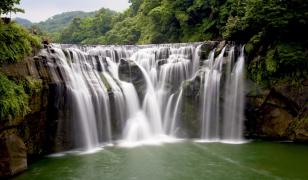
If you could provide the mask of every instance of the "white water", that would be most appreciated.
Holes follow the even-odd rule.
[[[216,141],[225,142],[238,142],[242,141],[244,110],[244,67],[245,59],[244,61],[243,47],[236,63],[234,61],[235,56],[234,51],[234,47],[230,47],[226,58],[224,57],[226,48],[223,49],[217,58],[214,58],[215,49],[212,51],[208,58],[207,63],[204,69],[202,84],[201,118],[202,126],[201,139],[206,142],[218,142]]]
[[[231,74],[229,74],[225,89],[225,94],[224,99],[225,97],[224,110],[224,116],[223,123],[224,121],[223,139],[232,141],[236,140],[240,140],[242,139],[244,112],[244,85],[244,80],[245,62],[244,55],[243,50],[244,52],[244,47],[243,47],[240,55],[237,61],[232,70]],[[228,60],[228,66],[232,66],[234,62],[232,61],[233,57],[233,50],[232,50]]]
[[[178,127],[181,120],[180,114],[183,94],[182,84],[185,80],[192,79],[198,75],[201,76],[200,117],[201,139],[206,141],[229,140],[240,140],[242,136],[242,129],[244,96],[243,92],[244,84],[244,58],[243,53],[236,62],[234,58],[234,48],[228,48],[228,58],[224,57],[226,47],[218,57],[214,58],[215,49],[211,52],[209,58],[204,62],[205,66],[199,67],[202,60],[200,55],[202,43],[195,44],[180,44],[133,46],[68,47],[69,48],[53,47],[55,53],[42,52],[47,56],[51,57],[49,61],[50,72],[55,82],[59,83],[62,79],[65,83],[66,91],[69,101],[66,102],[69,107],[68,111],[74,146],[88,149],[92,149],[103,143],[110,143],[120,139],[123,146],[134,146],[140,144],[158,144],[173,141],[180,129]],[[133,82],[126,82],[120,79],[119,70],[121,59],[132,60],[133,64],[140,70],[145,83],[144,94],[139,94]],[[226,85],[222,88],[223,77],[225,77]],[[135,73],[129,68],[130,74]]]

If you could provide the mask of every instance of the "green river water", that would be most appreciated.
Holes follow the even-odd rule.
[[[17,180],[31,180],[35,179],[40,180],[65,179],[71,180],[80,179],[90,180],[94,179],[105,180],[175,180],[232,179],[254,179],[258,180],[273,179],[308,179],[308,146],[290,143],[268,142],[252,142],[239,145],[215,143],[198,143],[186,141],[180,143],[170,144],[166,144],[159,146],[145,146],[133,148],[107,147],[103,150],[94,154],[76,155],[68,155],[60,157],[47,157],[31,165],[26,172],[16,177]]]

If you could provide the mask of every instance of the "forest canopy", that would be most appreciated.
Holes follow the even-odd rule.
[[[158,43],[186,42],[210,40],[222,40],[220,39],[243,41],[247,42],[253,38],[263,39],[261,38],[296,40],[306,38],[308,15],[308,2],[304,0],[204,0],[130,0],[130,8],[123,13],[117,13],[107,9],[102,9],[97,12],[95,16],[75,19],[60,34],[57,42],[66,43],[95,44],[135,44]]]

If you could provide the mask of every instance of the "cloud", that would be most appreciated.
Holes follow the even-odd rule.
[[[128,0],[86,0],[88,1],[82,0],[28,0],[21,0],[21,4],[18,6],[25,10],[25,14],[19,14],[13,16],[16,17],[20,17],[28,19],[34,22],[37,22],[45,20],[54,15],[64,12],[81,10],[82,11],[92,11],[97,10],[101,8],[108,8],[119,12],[123,11],[129,7]]]

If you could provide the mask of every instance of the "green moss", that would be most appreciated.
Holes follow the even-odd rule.
[[[32,77],[28,76],[23,80],[22,80],[20,84],[22,85],[25,91],[25,93],[29,95],[29,96],[33,96],[31,95],[35,94],[39,93],[42,89],[43,85],[42,87],[42,81],[40,80],[35,79]]]
[[[110,91],[112,91],[111,87],[108,82],[104,75],[105,74],[101,74],[101,79],[103,83],[107,89],[108,93]]]
[[[21,85],[17,85],[15,82],[11,81],[5,76],[1,74],[0,75],[0,120],[6,120],[14,118],[20,116],[25,116],[29,111],[30,110],[28,106],[28,96],[24,91],[23,87]]]
[[[251,43],[247,43],[245,46],[245,53],[248,55],[252,53],[254,49],[254,45]]]
[[[270,73],[275,73],[277,71],[278,67],[277,59],[275,59],[275,54],[276,50],[274,49],[272,49],[268,51],[266,57],[265,56],[266,70]]]
[[[40,40],[38,37],[32,35],[25,29],[19,25],[15,23],[4,24],[0,19],[0,64],[7,63],[15,63],[21,61],[24,57],[29,55],[32,53],[33,49],[39,48],[41,47]]]

